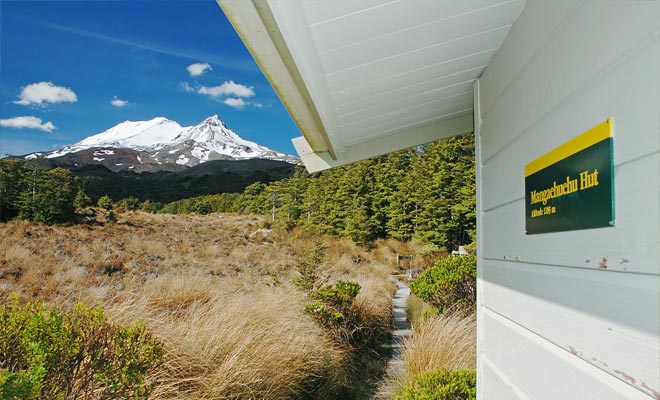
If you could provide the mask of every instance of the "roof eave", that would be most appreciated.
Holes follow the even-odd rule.
[[[263,0],[216,0],[253,57],[291,115],[305,139],[313,151],[319,153],[327,153],[332,159],[336,159],[335,151],[330,144],[330,140],[317,110],[285,41],[273,16],[267,1]]]
[[[280,30],[267,0],[216,0],[288,110],[303,136],[291,140],[309,172],[314,172],[347,164],[411,147],[435,141],[443,138],[473,131],[474,122],[472,113],[459,115],[449,119],[392,133],[375,139],[343,146],[340,150],[334,147],[316,105]]]
[[[376,140],[369,141],[345,147],[345,151],[338,153],[334,159],[328,152],[315,152],[303,136],[293,139],[293,143],[307,169],[311,173],[347,164],[419,145],[436,141],[440,139],[465,133],[472,132],[474,127],[473,113],[467,114],[433,124],[414,128],[386,136],[380,137]]]

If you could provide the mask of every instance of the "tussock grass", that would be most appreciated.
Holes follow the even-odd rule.
[[[327,385],[330,397],[335,389],[343,385],[341,368],[346,364],[346,353],[327,339],[313,321],[300,313],[305,298],[291,289],[262,287],[251,293],[232,292],[231,288],[206,284],[198,277],[186,280],[168,280],[153,286],[153,290],[147,293],[131,293],[120,296],[108,306],[108,311],[122,324],[140,317],[165,345],[167,350],[165,368],[161,372],[163,376],[154,396],[160,398],[269,398],[278,399],[293,398],[315,388],[310,384]]]
[[[431,308],[422,301],[412,295],[408,303],[413,332],[413,337],[405,342],[401,354],[405,367],[404,374],[388,376],[381,384],[375,398],[383,400],[390,399],[414,382],[416,377],[425,372],[433,371],[441,369],[455,370],[476,368],[476,314],[458,310],[442,314],[428,313]]]
[[[406,379],[426,371],[442,368],[455,369],[472,369],[476,367],[476,323],[475,316],[458,312],[456,313],[447,313],[429,317],[423,319],[416,324],[414,336],[404,347],[402,354],[406,367]]]
[[[216,214],[206,216],[156,215],[139,212],[118,214],[116,223],[103,225],[48,226],[22,221],[11,221],[0,225],[0,304],[9,300],[11,293],[17,293],[21,301],[40,300],[63,309],[72,308],[78,301],[90,306],[102,304],[110,321],[126,325],[140,319],[163,344],[166,351],[165,365],[151,378],[159,381],[153,398],[170,399],[322,399],[352,398],[356,376],[368,369],[363,365],[355,366],[355,349],[339,343],[303,309],[309,298],[293,284],[301,257],[320,242],[326,247],[326,259],[318,268],[317,287],[343,279],[356,280],[363,287],[354,304],[354,310],[370,327],[389,326],[391,318],[391,295],[395,288],[386,278],[393,272],[392,249],[398,245],[390,240],[384,250],[378,246],[368,253],[348,240],[323,237],[296,229],[290,233],[276,231],[262,235],[251,235],[266,224],[264,217]]]
[[[413,329],[417,329],[419,323],[425,320],[430,316],[439,314],[438,313],[437,309],[422,300],[413,293],[412,292],[409,296],[406,304],[407,308],[407,313],[408,319]]]

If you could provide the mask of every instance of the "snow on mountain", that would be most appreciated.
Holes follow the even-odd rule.
[[[253,142],[244,139],[228,128],[218,116],[214,115],[194,126],[183,127],[176,122],[160,117],[147,121],[126,121],[98,134],[88,137],[77,143],[52,152],[38,155],[38,157],[54,158],[94,149],[93,161],[111,163],[112,149],[129,149],[139,152],[141,156],[136,156],[136,165],[114,163],[113,166],[125,169],[139,168],[137,164],[159,166],[165,170],[167,165],[184,166],[193,166],[206,161],[224,159],[242,159],[263,158],[298,163],[296,157],[277,152]],[[36,152],[25,157],[37,157]]]
[[[205,119],[201,124],[191,127],[183,128],[180,134],[172,140],[170,145],[179,145],[183,143],[196,143],[191,150],[192,155],[203,160],[207,161],[212,152],[238,159],[253,158],[261,158],[262,155],[267,155],[273,151],[256,143],[249,141],[243,139],[234,132],[227,128],[217,115]]]
[[[48,154],[47,158],[57,157],[62,155],[87,149],[94,147],[103,147],[130,148],[138,150],[149,150],[159,144],[168,142],[175,138],[183,128],[176,122],[162,117],[158,117],[148,121],[126,121],[115,126],[101,133],[86,138],[79,142],[72,145]]]

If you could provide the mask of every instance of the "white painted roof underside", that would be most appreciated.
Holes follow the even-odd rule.
[[[525,0],[329,0],[217,0],[289,110],[305,137],[294,139],[294,144],[310,171],[320,170],[473,130],[473,83],[481,74],[506,37],[525,4]]]

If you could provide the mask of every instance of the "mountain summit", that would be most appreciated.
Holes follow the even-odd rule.
[[[102,164],[114,171],[126,170],[138,172],[166,170],[171,172],[212,160],[229,160],[266,159],[299,163],[299,158],[278,152],[244,139],[228,128],[216,114],[193,126],[183,127],[176,122],[163,117],[158,117],[148,121],[125,121],[105,131],[86,138],[79,142],[55,151],[46,153],[33,153],[25,156],[26,159],[39,158],[60,159],[68,164]]]

